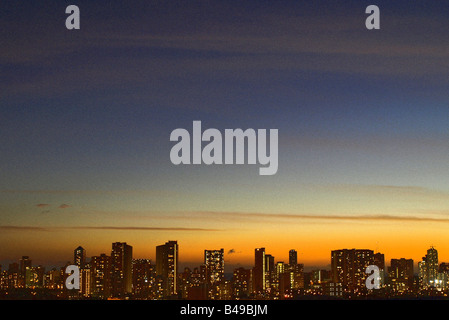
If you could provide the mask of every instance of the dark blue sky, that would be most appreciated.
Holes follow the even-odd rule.
[[[66,2],[11,3],[2,4],[1,34],[4,49],[1,54],[2,104],[1,130],[3,165],[5,189],[13,182],[19,188],[39,186],[23,180],[33,172],[93,170],[107,158],[111,166],[125,165],[132,156],[162,165],[166,159],[150,150],[168,150],[167,136],[175,127],[190,127],[192,120],[202,120],[206,126],[222,129],[238,127],[279,128],[284,141],[299,139],[349,139],[361,144],[367,139],[381,139],[391,136],[413,138],[444,139],[448,133],[446,120],[448,116],[447,7],[443,2],[406,1],[378,2],[381,12],[381,31],[368,31],[364,27],[366,1],[203,1],[93,2],[79,1],[83,27],[78,31],[69,31],[64,28]]]

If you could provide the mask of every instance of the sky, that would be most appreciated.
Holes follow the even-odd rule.
[[[384,253],[387,263],[393,258],[411,258],[418,262],[432,244],[439,251],[440,261],[449,261],[449,36],[449,8],[445,1],[118,1],[77,1],[2,2],[0,9],[0,238],[0,264],[6,265],[28,254],[35,264],[61,265],[73,258],[73,250],[81,244],[90,256],[111,252],[111,243],[119,241],[132,245],[134,257],[155,259],[155,247],[169,240],[178,240],[181,263],[197,266],[202,262],[204,250],[224,248],[226,266],[253,265],[255,248],[263,247],[279,261],[287,261],[290,248],[298,250],[298,260],[308,266],[329,266],[331,249],[366,248]],[[200,120],[204,129],[279,129],[279,169],[274,176],[259,176],[259,165],[172,165],[170,133],[178,127],[191,131],[194,120]],[[80,6],[81,30],[65,29],[66,7],[71,4]],[[380,30],[365,29],[366,9],[371,3],[380,7]]]

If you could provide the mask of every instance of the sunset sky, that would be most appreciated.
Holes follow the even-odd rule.
[[[263,247],[279,261],[288,261],[288,250],[297,249],[299,261],[307,266],[327,266],[330,262],[330,250],[346,248],[372,249],[384,253],[388,265],[391,258],[411,258],[418,262],[432,244],[438,250],[440,261],[449,261],[449,10],[446,1],[172,1],[72,1],[1,2],[0,11],[0,263],[4,267],[28,254],[35,264],[61,265],[73,258],[73,250],[81,244],[89,256],[111,252],[111,242],[122,241],[133,246],[134,257],[155,259],[155,246],[170,240],[178,240],[181,263],[193,266],[201,264],[204,249],[225,249],[226,265],[253,265],[255,247]],[[204,129],[279,129],[279,169],[275,176],[259,176],[259,165],[173,165],[170,160],[170,133],[177,128],[192,130],[192,121],[201,120]],[[381,30],[365,29],[365,8],[372,3],[380,6]],[[65,29],[65,9],[70,3],[80,6],[81,30]]]

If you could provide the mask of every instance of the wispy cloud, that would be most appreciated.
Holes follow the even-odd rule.
[[[163,190],[31,190],[9,189],[0,190],[0,193],[9,194],[48,194],[53,195],[63,194],[86,195],[156,195],[160,196],[173,194],[174,193],[169,191]],[[39,204],[36,206],[43,205],[50,205],[48,204]]]
[[[30,226],[23,226],[9,225],[7,226],[0,226],[0,230],[5,231],[50,231],[49,229],[44,227]]]
[[[417,186],[407,186],[385,185],[373,185],[351,184],[334,184],[330,185],[313,186],[315,189],[328,192],[337,192],[353,194],[373,196],[390,196],[424,200],[425,199],[430,199],[434,200],[436,199],[449,200],[449,192],[447,192],[440,190]]]
[[[240,251],[235,251],[237,250],[233,248],[229,250],[228,250],[227,254],[230,255],[234,254],[238,254],[242,252]]]
[[[9,225],[0,225],[0,230],[5,231],[46,231],[73,230],[92,230],[119,231],[193,231],[197,232],[206,231],[222,231],[221,229],[203,228],[196,228],[174,227],[145,227],[123,226],[55,226],[31,226]]]
[[[66,204],[62,204],[57,208],[63,209],[73,207],[70,205]]]
[[[38,204],[35,206],[41,208],[50,206],[50,204]]]
[[[240,212],[229,212],[207,211],[197,211],[195,212],[184,212],[185,215],[177,217],[180,219],[187,219],[198,218],[206,220],[213,220],[217,218],[224,219],[228,221],[246,220],[251,219],[260,222],[265,222],[272,223],[274,219],[278,221],[289,220],[316,220],[339,221],[377,221],[384,222],[388,221],[407,222],[426,222],[449,223],[449,218],[416,216],[410,215],[355,215],[334,215],[312,214],[297,214],[275,213]],[[173,216],[166,216],[167,219],[177,219]],[[158,218],[164,218],[163,216]]]
[[[208,28],[174,28],[176,17],[170,9],[170,17],[163,16],[155,17],[160,30],[167,30],[159,34],[152,28],[147,28],[152,32],[142,32],[142,27],[135,31],[128,25],[119,32],[111,32],[103,27],[93,28],[85,38],[67,40],[65,33],[56,33],[49,27],[47,36],[31,37],[28,30],[14,33],[14,37],[6,40],[5,50],[0,51],[0,61],[7,65],[18,65],[22,66],[39,65],[44,72],[33,77],[13,77],[7,85],[7,94],[42,93],[53,94],[55,87],[60,91],[72,91],[80,81],[93,88],[107,84],[114,86],[128,83],[133,86],[153,80],[157,81],[168,76],[178,77],[182,74],[221,72],[232,72],[247,70],[257,78],[266,73],[268,77],[283,70],[338,72],[375,75],[414,76],[440,75],[443,80],[449,68],[445,20],[427,16],[421,17],[402,15],[386,20],[390,24],[384,30],[381,38],[369,36],[363,28],[363,20],[350,9],[343,16],[330,10],[323,14],[300,17],[292,12],[253,13],[237,21],[202,21]],[[88,54],[88,63],[74,63],[68,73],[66,68],[48,71],[42,68],[52,61],[76,53],[76,58],[82,53]],[[97,55],[92,53],[114,50],[127,54]],[[153,53],[167,50],[177,54],[164,56]],[[423,26],[418,29],[404,30],[404,26]],[[129,59],[129,52],[139,53]],[[178,13],[184,20],[186,12]],[[114,69],[106,68],[111,64],[115,65]],[[196,53],[196,57],[192,59],[192,52]],[[210,19],[206,13],[204,19]],[[198,9],[187,5],[192,10]],[[33,68],[33,75],[38,68]]]
[[[126,227],[106,226],[82,226],[78,227],[69,227],[65,229],[71,229],[94,230],[113,230],[134,231],[222,231],[221,229],[201,228],[196,228],[174,227]]]

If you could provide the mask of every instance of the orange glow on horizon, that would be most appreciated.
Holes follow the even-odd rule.
[[[204,250],[225,248],[225,265],[233,266],[240,265],[249,267],[254,264],[254,248],[265,247],[267,253],[273,255],[276,261],[288,262],[288,250],[295,249],[298,253],[298,261],[308,267],[320,266],[329,268],[331,251],[346,248],[369,249],[385,254],[385,261],[388,266],[391,258],[411,258],[416,263],[423,257],[430,246],[435,246],[439,253],[440,262],[449,261],[449,236],[443,223],[426,223],[410,222],[399,225],[395,223],[345,223],[339,222],[317,223],[313,220],[302,223],[286,223],[282,222],[266,224],[262,223],[227,231],[180,231],[176,232],[156,231],[95,231],[77,230],[45,232],[25,232],[15,231],[3,232],[0,236],[0,240],[7,245],[2,248],[0,254],[1,260],[18,259],[23,255],[28,255],[33,261],[72,261],[73,251],[79,245],[86,249],[88,257],[103,253],[110,254],[112,242],[126,242],[133,247],[133,257],[150,259],[155,262],[155,247],[169,240],[177,240],[179,245],[179,264],[192,267],[199,266],[203,261]]]

